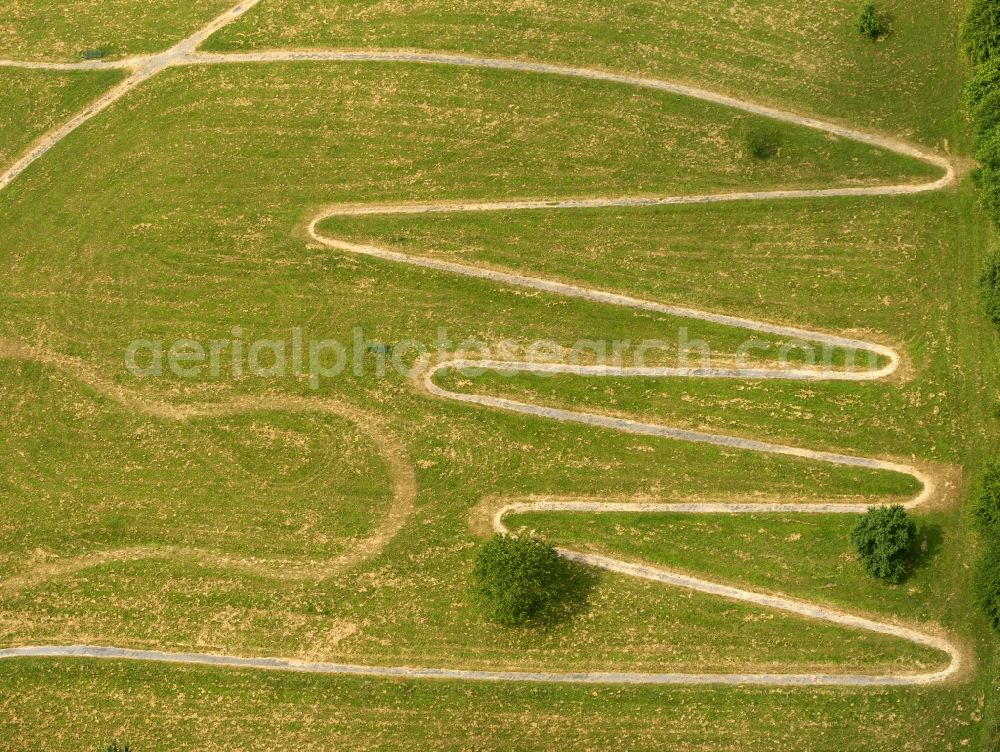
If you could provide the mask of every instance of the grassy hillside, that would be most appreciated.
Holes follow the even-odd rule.
[[[663,194],[917,182],[937,176],[930,167],[870,147],[673,96],[614,85],[531,74],[416,65],[295,63],[167,70],[73,134],[0,195],[0,403],[5,407],[0,443],[0,645],[87,643],[376,664],[569,670],[910,671],[943,665],[941,655],[912,645],[610,574],[599,575],[586,610],[548,630],[512,631],[482,622],[467,599],[468,574],[492,499],[526,495],[807,500],[905,499],[917,489],[907,476],[567,425],[431,399],[394,371],[377,378],[377,354],[362,345],[357,369],[310,387],[307,377],[234,374],[228,350],[219,376],[138,378],[124,367],[131,340],[288,338],[300,326],[306,338],[375,343],[499,340],[704,339],[721,359],[735,352],[749,332],[670,316],[648,315],[335,252],[307,240],[305,224],[329,203]],[[559,542],[952,633],[976,662],[960,680],[941,687],[884,689],[627,688],[390,681],[79,661],[8,661],[0,674],[0,736],[19,748],[79,749],[125,735],[140,749],[402,748],[555,748],[929,750],[975,748],[993,673],[991,635],[966,592],[974,546],[964,502],[966,482],[988,455],[996,429],[997,339],[978,307],[974,283],[988,235],[967,179],[945,192],[911,196],[582,211],[352,218],[323,222],[322,233],[406,252],[503,268],[702,309],[852,334],[895,346],[905,357],[900,375],[869,385],[443,376],[449,387],[930,466],[948,478],[947,502],[918,515],[922,548],[907,582],[889,587],[863,578],[846,542],[851,517],[526,516],[511,518]],[[953,106],[962,80],[953,41],[958,8],[944,0],[892,6],[895,34],[876,46],[852,38],[853,3],[664,4],[544,3],[503,14],[487,5],[264,2],[210,44],[215,47],[401,46],[515,55],[675,76],[960,151],[968,139]],[[385,448],[416,475],[416,496],[398,532],[348,570],[311,577],[321,563],[355,550],[397,511],[399,471]],[[766,128],[781,146],[770,160],[749,157],[745,136]],[[37,129],[22,116],[0,146],[13,156]],[[349,417],[326,414],[318,406],[331,399],[350,407]]]
[[[667,334],[687,322],[672,319],[643,322],[593,303],[559,304],[478,283],[347,259],[305,247],[296,230],[309,206],[364,197],[496,195],[498,184],[514,195],[696,191],[728,185],[851,184],[928,174],[921,165],[791,127],[783,131],[786,156],[758,165],[741,153],[738,131],[747,118],[673,97],[543,77],[427,68],[301,65],[179,70],[158,79],[66,142],[6,195],[4,255],[19,273],[4,298],[5,334],[82,357],[109,380],[176,403],[231,394],[310,393],[298,379],[138,380],[122,372],[122,353],[132,337],[213,339],[240,325],[248,339],[308,323],[309,336],[349,341],[355,324],[381,340],[431,339],[444,326],[456,337],[555,337],[568,343],[583,333]],[[143,645],[202,643],[238,652],[273,650],[319,657],[464,666],[777,666],[784,662],[842,668],[938,658],[907,646],[774,617],[756,622],[751,609],[607,577],[585,622],[568,624],[555,634],[508,635],[472,619],[462,596],[474,539],[466,521],[470,507],[485,495],[511,490],[639,492],[654,484],[666,493],[743,488],[811,494],[906,493],[914,490],[907,478],[857,469],[814,467],[808,462],[603,434],[446,405],[413,394],[402,376],[374,379],[369,372],[324,382],[323,393],[370,406],[406,440],[419,467],[419,512],[379,560],[352,577],[290,586],[222,571],[213,573],[242,595],[228,603],[255,627],[231,631],[217,618],[220,594],[192,597],[205,562],[172,561],[161,552],[139,565],[102,561],[86,578],[33,582],[4,600],[18,624],[6,636],[13,643],[78,640],[86,633]],[[91,451],[58,450],[81,464],[59,474],[82,477],[57,501],[65,516],[41,509],[36,524],[26,527],[31,503],[10,507],[25,548],[46,541],[44,560],[95,547],[200,546],[260,559],[277,556],[315,562],[334,546],[336,513],[315,494],[323,482],[356,504],[367,504],[350,477],[314,476],[305,487],[219,485],[216,439],[179,448],[175,426],[127,424],[111,413],[71,434]],[[11,485],[32,498],[34,465],[52,466],[57,458],[34,408],[11,416]],[[43,373],[7,398],[25,406],[85,399],[47,386],[56,377]],[[177,459],[199,458],[180,468],[129,440],[129,461],[100,436],[155,436]],[[282,446],[267,438],[243,448],[254,467]],[[109,592],[131,616],[125,621],[87,605]],[[698,333],[734,347],[746,334],[707,324]],[[28,247],[43,206],[59,218],[55,228]],[[702,467],[694,477],[666,479],[655,468],[679,464]],[[335,626],[348,635],[319,648],[306,636]],[[647,610],[660,638],[630,628],[637,610]],[[309,508],[321,513],[307,536],[291,537]],[[637,139],[607,112],[647,124]],[[734,640],[760,645],[751,655],[729,653]],[[115,498],[78,507],[80,496],[110,494]],[[53,602],[71,619],[53,621],[44,615]],[[148,583],[163,577],[171,586],[151,596]],[[356,597],[369,580],[393,583]],[[306,419],[294,429],[306,435],[321,430]],[[157,515],[144,515],[133,499],[142,498]],[[22,370],[10,368],[11,384],[25,380]],[[82,542],[63,529],[91,531]],[[12,575],[31,570],[15,558]],[[87,490],[86,477],[101,479],[97,489]],[[754,479],[778,474],[778,484]]]

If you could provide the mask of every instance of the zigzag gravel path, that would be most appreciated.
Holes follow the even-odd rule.
[[[308,225],[311,239],[334,250],[539,291],[548,294],[710,322],[796,340],[879,355],[886,365],[865,370],[806,368],[639,368],[457,359],[424,368],[417,380],[418,388],[438,398],[559,421],[667,439],[711,444],[725,448],[798,457],[816,462],[900,473],[918,481],[922,490],[905,504],[912,510],[934,499],[939,489],[932,472],[900,462],[823,451],[696,431],[599,414],[560,409],[481,394],[456,392],[437,385],[435,376],[451,370],[468,368],[623,377],[726,378],[866,381],[886,378],[897,371],[901,358],[891,347],[843,336],[639,299],[612,292],[517,273],[414,256],[324,236],[318,226],[326,218],[367,215],[559,210],[859,196],[894,196],[941,190],[955,181],[955,169],[947,158],[899,140],[677,83],[592,69],[489,57],[390,50],[302,50],[212,55],[196,50],[204,40],[260,2],[246,0],[166,52],[108,63],[90,62],[71,64],[0,61],[0,66],[51,69],[123,69],[130,75],[62,125],[38,139],[22,157],[0,174],[0,191],[76,129],[161,71],[175,66],[296,62],[385,62],[459,66],[598,80],[694,98],[878,147],[940,167],[942,177],[925,183],[657,197],[613,197],[495,202],[338,206],[328,208]],[[562,556],[589,566],[862,631],[890,636],[945,653],[950,661],[942,670],[906,674],[543,672],[377,666],[193,653],[177,653],[92,645],[25,646],[0,650],[0,658],[97,658],[335,674],[464,680],[650,684],[703,684],[795,686],[888,686],[936,684],[956,676],[964,659],[956,644],[938,634],[774,594],[755,592],[664,569],[561,548]],[[493,528],[507,533],[506,515],[537,511],[597,514],[616,512],[714,514],[856,514],[878,504],[780,503],[623,503],[556,500],[504,503],[493,517]],[[404,522],[417,487],[403,447],[380,430],[367,430],[389,462],[396,489],[395,511],[373,539],[376,548]],[[154,414],[177,412],[175,408],[141,401],[89,374],[83,365],[58,356],[31,351],[15,343],[0,343],[0,355],[44,360],[66,367],[85,381],[127,404]],[[355,409],[321,400],[278,399],[263,408],[260,402],[190,409],[183,417],[261,409],[320,410],[348,417],[361,426],[368,425]],[[87,567],[105,557],[127,559],[151,555],[204,556],[225,567],[242,564],[204,551],[126,549],[83,558],[66,566]],[[0,589],[30,585],[32,574],[25,581],[0,584]],[[339,561],[306,574],[317,577]],[[37,575],[58,576],[62,570]]]

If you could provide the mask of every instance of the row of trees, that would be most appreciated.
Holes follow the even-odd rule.
[[[990,620],[995,629],[1000,630],[1000,463],[994,462],[989,465],[983,475],[978,486],[976,504],[976,522],[985,544],[983,553],[977,567],[974,585],[977,601]]]
[[[981,166],[972,174],[981,192],[982,203],[996,227],[1000,229],[1000,3],[996,0],[973,0],[962,29],[962,40],[967,54],[975,67],[965,90],[965,108],[975,127],[975,155]],[[1000,630],[1000,463],[993,462],[982,474],[976,493],[976,523],[985,545],[976,568],[974,590],[977,602],[996,630]],[[1000,329],[1000,251],[993,249],[987,257],[980,280],[980,291],[986,315]],[[995,722],[983,749],[1000,749],[1000,728]]]
[[[965,91],[965,107],[975,126],[975,155],[980,164],[973,177],[981,191],[983,205],[996,227],[1000,230],[1000,2],[996,0],[973,0],[962,28],[962,42],[969,57],[975,66]],[[995,628],[1000,629],[1000,462],[988,466],[980,480],[976,496],[976,520],[984,542],[984,550],[977,567],[974,587],[977,600]],[[1000,328],[1000,251],[995,249],[988,256],[980,281],[980,290],[986,314]]]
[[[975,127],[975,155],[981,166],[972,175],[981,192],[982,203],[996,226],[1000,229],[1000,4],[994,0],[974,0],[962,28],[962,40],[967,54],[975,66],[965,91],[965,108]],[[980,288],[987,316],[1000,327],[1000,252],[993,250],[987,259],[980,281]]]

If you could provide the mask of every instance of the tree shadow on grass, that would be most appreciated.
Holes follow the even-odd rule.
[[[586,612],[590,604],[590,596],[600,581],[600,575],[597,569],[564,559],[565,568],[559,594],[549,610],[538,619],[534,625],[544,629],[551,628],[565,623]]]
[[[915,573],[928,567],[940,552],[944,539],[944,533],[941,525],[934,523],[923,523],[919,525],[907,558],[906,573],[903,582],[907,580]]]
[[[552,598],[543,609],[519,625],[506,625],[515,628],[526,628],[532,630],[548,631],[564,626],[575,618],[587,612],[590,606],[591,595],[601,580],[600,570],[565,559],[561,559],[557,585],[551,591]]]

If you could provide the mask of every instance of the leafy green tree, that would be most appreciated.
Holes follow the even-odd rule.
[[[973,63],[978,64],[988,61],[995,56],[1000,49],[1000,3],[995,0],[972,0],[966,17],[961,30],[961,38],[966,51]]]
[[[975,66],[971,75],[965,86],[964,95],[966,110],[970,113],[974,113],[976,108],[986,96],[1000,88],[1000,57]]]
[[[991,136],[995,133],[1000,122],[1000,86],[985,95],[976,105],[972,111],[972,118],[976,128],[977,135],[980,139]]]
[[[979,163],[985,167],[995,170],[1000,169],[1000,132],[993,132],[978,141],[977,147],[975,153],[975,157]]]
[[[993,323],[1000,327],[1000,251],[992,250],[983,265],[983,270],[979,276],[979,296],[982,301],[986,314]],[[993,486],[994,480],[989,480],[990,490],[985,489],[980,493],[989,496],[989,501],[981,494],[979,504],[979,513],[982,521],[986,524],[985,516],[989,515],[992,521],[987,524],[997,525],[997,495],[1000,491],[995,490]],[[994,471],[988,470],[991,479]]]
[[[552,545],[533,536],[516,536],[496,534],[479,548],[474,566],[472,592],[478,608],[487,619],[506,626],[519,626],[529,624],[547,624],[568,613],[579,600],[585,590],[587,575],[578,567],[561,556]]]
[[[873,507],[863,516],[851,533],[851,540],[865,569],[870,575],[890,583],[897,583],[901,581],[906,571],[906,560],[912,546],[916,531],[915,524],[900,504],[886,507]]]
[[[988,539],[1000,542],[1000,461],[992,461],[987,466],[980,477],[977,490],[977,503],[975,511],[976,518],[982,533]],[[1000,252],[993,253],[992,276],[994,286],[1000,284]]]
[[[990,540],[978,563],[974,580],[974,591],[977,602],[989,619],[995,629],[1000,630],[1000,540]]]

